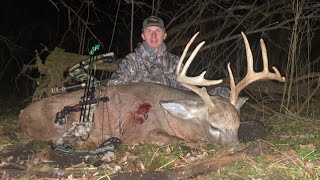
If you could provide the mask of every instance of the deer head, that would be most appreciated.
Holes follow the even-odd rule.
[[[257,73],[253,71],[253,62],[252,53],[247,39],[244,33],[241,33],[244,39],[247,57],[247,74],[244,79],[240,81],[236,86],[234,80],[230,66],[228,63],[228,70],[230,78],[230,82],[231,96],[229,102],[219,97],[210,97],[205,86],[209,86],[216,85],[222,82],[222,80],[208,80],[204,78],[206,71],[202,72],[199,76],[193,77],[187,77],[186,72],[194,58],[200,49],[206,42],[199,43],[188,59],[183,67],[182,66],[183,61],[193,41],[199,33],[196,33],[186,46],[178,64],[176,72],[178,82],[183,86],[192,91],[201,97],[201,100],[197,101],[192,100],[180,100],[172,102],[161,102],[162,107],[166,109],[170,113],[177,118],[193,122],[198,131],[203,131],[209,140],[220,145],[227,145],[236,144],[239,142],[238,137],[238,131],[240,123],[239,116],[235,107],[237,102],[240,91],[249,84],[255,81],[263,79],[268,79],[277,80],[283,82],[285,77],[282,77],[277,69],[273,67],[275,73],[268,72],[268,62],[265,44],[262,39],[261,41],[262,57],[264,65],[264,71]]]

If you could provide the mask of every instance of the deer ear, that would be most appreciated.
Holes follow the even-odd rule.
[[[207,108],[203,101],[180,100],[177,100],[173,101],[160,101],[160,105],[168,112],[175,117],[179,119],[183,119],[185,120],[197,118],[198,119],[203,119],[204,117],[207,113]]]
[[[240,114],[240,109],[249,98],[247,97],[239,97],[235,105],[236,110],[237,108],[238,114]]]

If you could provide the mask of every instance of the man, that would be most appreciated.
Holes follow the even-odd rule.
[[[150,16],[143,21],[143,26],[141,35],[143,42],[138,44],[138,45],[134,52],[128,55],[123,59],[119,65],[119,69],[114,73],[108,83],[116,85],[119,84],[124,84],[134,82],[150,82],[162,84],[170,86],[176,88],[187,90],[187,89],[181,86],[176,80],[176,76],[175,72],[179,59],[179,57],[168,52],[164,41],[167,35],[165,29],[163,20],[161,18],[154,16]],[[209,95],[214,96],[220,96],[224,98],[229,98],[230,92],[228,88],[219,87],[208,91]]]
[[[155,16],[150,16],[143,21],[143,26],[141,35],[143,42],[138,44],[138,45],[134,52],[128,55],[123,59],[119,65],[119,69],[114,73],[108,83],[109,84],[122,84],[134,82],[150,82],[162,84],[177,88],[183,88],[175,81],[176,77],[175,72],[179,59],[179,57],[168,52],[164,40],[166,39],[167,35],[164,25],[164,21],[160,18]]]

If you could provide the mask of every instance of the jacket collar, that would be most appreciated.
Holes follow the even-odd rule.
[[[139,51],[146,52],[152,56],[159,57],[163,55],[167,50],[167,48],[165,44],[163,42],[160,49],[160,52],[157,53],[157,50],[154,48],[152,48],[149,46],[144,42],[141,43],[140,42],[135,50],[137,52]]]

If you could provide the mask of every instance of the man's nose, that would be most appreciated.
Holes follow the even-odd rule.
[[[151,35],[151,37],[154,37],[152,38],[156,37],[156,32],[152,32]]]

